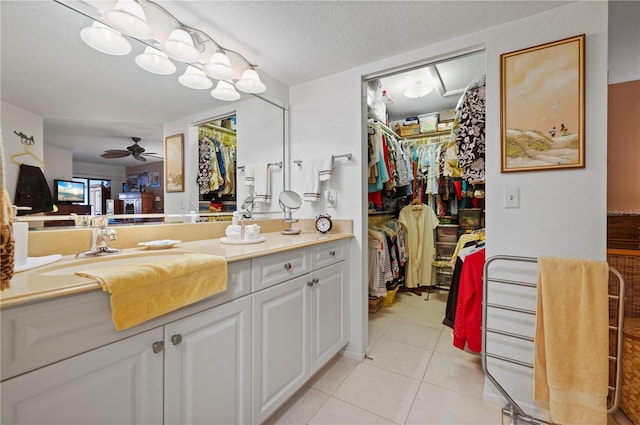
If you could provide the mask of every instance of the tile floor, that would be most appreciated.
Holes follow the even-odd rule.
[[[479,356],[461,351],[452,346],[451,329],[442,325],[447,295],[443,293],[430,295],[430,301],[425,301],[425,295],[419,296],[409,293],[398,293],[394,304],[369,315],[369,358],[361,362],[341,356],[336,356],[278,411],[267,421],[267,425],[288,424],[403,424],[410,425],[447,424],[451,425],[466,424],[502,424],[501,406],[482,397],[484,378]],[[610,417],[608,425],[633,425],[622,413]],[[506,417],[503,423],[510,423]]]

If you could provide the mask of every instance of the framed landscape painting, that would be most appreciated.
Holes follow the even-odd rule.
[[[507,172],[575,168],[585,167],[585,143],[584,124],[585,114],[584,73],[584,44],[585,34],[501,55],[501,172]]]
[[[166,192],[184,192],[184,144],[183,134],[181,133],[176,135],[170,136],[165,138],[165,188]]]

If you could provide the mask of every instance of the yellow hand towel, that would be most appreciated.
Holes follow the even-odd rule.
[[[227,265],[224,257],[204,254],[184,254],[171,259],[144,264],[138,263],[124,265],[116,268],[102,268],[75,274],[95,279],[101,284],[103,291],[111,293],[112,320],[117,330],[126,329],[226,290],[227,286]]]
[[[538,293],[534,364],[534,400],[549,411],[553,422],[561,424],[607,424],[608,366],[608,263],[575,259],[541,257],[538,263]]]

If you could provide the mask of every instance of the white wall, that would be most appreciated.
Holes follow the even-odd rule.
[[[365,134],[362,111],[361,78],[408,64],[436,58],[447,53],[481,44],[486,46],[487,68],[487,118],[486,229],[488,238],[487,257],[498,254],[538,256],[551,255],[604,259],[606,250],[606,142],[607,92],[607,2],[578,2],[544,13],[373,63],[291,88],[291,160],[311,154],[352,152],[355,156],[353,164],[339,164],[331,186],[338,188],[338,208],[330,212],[336,217],[353,219],[355,236],[351,251],[351,340],[346,353],[361,358],[367,347],[366,273],[366,247],[365,174],[363,165]],[[576,35],[586,33],[586,168],[573,170],[500,174],[500,54]],[[519,187],[521,208],[508,210],[503,207],[503,192],[506,185]],[[304,215],[313,215],[325,208],[321,205],[305,206]],[[300,185],[293,176],[296,165],[292,165],[292,185],[299,190]]]
[[[4,166],[5,180],[4,185],[12,200],[15,200],[15,193],[19,169],[19,166],[11,161],[11,155],[18,154],[24,152],[24,146],[22,145],[20,137],[14,134],[14,131],[21,132],[29,137],[33,137],[35,143],[29,147],[30,151],[45,162],[45,170],[47,161],[44,157],[43,138],[43,118],[32,113],[5,102],[1,102],[1,121],[2,141],[4,149]],[[38,162],[26,154],[18,159],[28,165],[39,166]]]
[[[54,188],[53,183],[54,179],[70,179],[73,177],[72,173],[73,163],[71,151],[44,143],[44,156],[46,164],[44,172],[47,182],[51,190]]]

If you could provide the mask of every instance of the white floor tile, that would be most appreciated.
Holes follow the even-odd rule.
[[[443,326],[443,329],[441,333],[438,341],[434,350],[448,356],[453,356],[468,360],[472,359],[477,357],[477,355],[461,350],[454,346],[453,345],[453,331],[450,327]]]
[[[419,386],[420,382],[393,372],[369,365],[363,362],[359,364],[339,387],[334,394],[335,397],[380,416],[397,423],[402,423],[408,413]]]
[[[328,394],[332,394],[356,366],[359,362],[357,360],[339,355],[332,360],[309,381],[308,386]]]
[[[501,423],[501,407],[492,402],[435,386],[424,382],[420,387],[406,422],[407,425],[429,425],[444,424],[449,425],[453,424],[460,425],[466,424],[481,425],[495,425]]]
[[[365,359],[365,363],[407,376],[417,380],[421,380],[424,374],[432,354],[432,351],[427,350],[390,340],[383,336],[371,349],[369,355],[370,359]]]
[[[331,397],[320,409],[313,417],[309,423],[311,425],[319,425],[323,424],[330,425],[363,425],[386,424],[394,424],[391,421],[338,399]]]
[[[328,399],[328,395],[314,389],[308,387],[304,387],[290,399],[264,424],[269,425],[290,424],[294,425],[306,424],[312,417]]]
[[[397,321],[388,328],[384,334],[384,338],[420,348],[430,350],[434,350],[440,336],[441,330],[418,324]]]
[[[446,355],[441,353],[435,352],[422,381],[444,388],[480,398],[482,398],[485,376],[482,370],[480,355],[470,359],[463,359]]]

